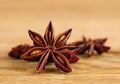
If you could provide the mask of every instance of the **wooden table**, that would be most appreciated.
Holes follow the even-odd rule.
[[[62,0],[58,1],[54,0],[50,1],[44,0],[43,1],[35,0],[0,0],[0,55],[0,84],[22,84],[39,83],[44,84],[42,83],[52,84],[56,83],[59,84],[63,83],[68,84],[89,84],[87,83],[96,84],[120,84],[120,33],[119,35],[120,29],[120,0],[102,0],[98,1],[90,0],[91,1],[85,0],[76,0],[74,3],[73,0],[65,0],[67,1]],[[55,29],[55,33],[56,35],[61,32],[69,28],[73,29],[71,37],[68,42],[72,42],[77,40],[81,40],[82,35],[85,35],[87,37],[98,38],[102,38],[107,37],[108,39],[107,43],[105,44],[111,46],[111,50],[107,53],[105,53],[101,55],[96,55],[92,57],[88,58],[85,58],[80,56],[79,55],[80,59],[76,64],[71,64],[72,70],[72,72],[70,73],[65,74],[58,71],[56,69],[53,64],[47,66],[45,71],[44,72],[40,74],[36,74],[35,71],[37,62],[26,62],[28,61],[14,59],[9,57],[8,54],[11,48],[19,44],[26,44],[24,43],[32,44],[32,42],[29,37],[27,32],[28,28],[39,33],[43,35],[44,31],[50,20],[53,22],[53,25]]]

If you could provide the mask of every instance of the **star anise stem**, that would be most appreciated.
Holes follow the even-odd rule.
[[[91,42],[90,45],[90,49],[88,51],[88,56],[92,56],[94,53],[93,49],[94,51],[94,45],[95,47],[94,43]]]

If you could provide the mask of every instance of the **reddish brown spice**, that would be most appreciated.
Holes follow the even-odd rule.
[[[21,57],[20,56],[31,48],[34,47],[27,44],[23,44],[25,45],[19,45],[13,48],[12,49],[9,53],[9,56],[12,57],[19,59],[21,59]],[[70,63],[74,63],[78,61],[79,59],[79,58],[74,51],[75,50],[72,50],[67,52],[61,53],[65,55],[64,56],[68,59]],[[34,59],[28,59],[28,61],[38,61],[40,58],[41,57]],[[53,62],[49,57],[49,62],[47,63],[52,62]]]
[[[29,44],[25,44],[23,45],[19,45],[13,48],[12,49],[9,53],[10,58],[11,57],[20,58],[20,56],[24,53],[33,46],[27,45]]]
[[[60,34],[55,37],[54,32],[54,30],[51,22],[50,22],[46,29],[44,36],[43,38],[40,34],[39,34],[33,31],[29,30],[28,29],[28,33],[30,37],[33,42],[33,46],[27,44],[21,45],[19,45],[13,48],[12,49],[9,53],[9,56],[30,61],[38,61],[37,69],[36,71],[37,73],[41,73],[45,68],[46,64],[50,63],[50,62],[54,63],[58,70],[65,72],[69,72],[73,70],[70,67],[70,63],[74,63],[78,61],[80,59],[75,55],[78,54],[82,54],[87,53],[89,57],[90,56],[93,56],[95,51],[99,54],[103,54],[101,53],[106,52],[111,49],[109,48],[111,47],[107,46],[104,45],[107,40],[107,38],[101,39],[86,39],[86,37],[83,37],[83,40],[74,42],[70,44],[66,44],[66,43],[70,36],[72,31],[72,29],[70,29]]]
[[[110,51],[110,47],[109,46],[105,46],[104,44],[107,40],[107,38],[99,39],[88,39],[87,41],[86,37],[83,37],[83,40],[74,42],[68,45],[77,46],[79,47],[76,49],[75,50],[76,53],[79,54],[84,54],[85,52],[89,55],[87,56],[93,56],[94,55],[94,51],[95,51],[99,54],[101,54],[108,51],[109,49]]]
[[[45,65],[51,61],[55,63],[55,67],[56,66],[58,70],[66,72],[68,72],[72,71],[70,67],[69,61],[70,62],[74,62],[78,61],[78,59],[75,54],[73,56],[71,52],[70,54],[70,51],[78,47],[74,46],[67,46],[66,43],[70,36],[72,31],[72,29],[70,29],[60,34],[55,37],[54,34],[54,30],[51,22],[50,22],[46,29],[44,36],[43,38],[40,34],[39,34],[30,30],[28,30],[29,35],[33,42],[34,46],[29,48],[30,49],[25,49],[27,50],[23,53],[24,52],[20,50],[23,50],[25,46],[24,47],[22,46],[18,47],[18,46],[15,48],[10,52],[12,54],[9,54],[10,56],[15,55],[12,57],[16,57],[15,56],[26,60],[33,61],[37,59],[39,59],[39,60],[37,67],[37,71],[35,72],[39,73],[41,72],[45,69]],[[14,49],[18,49],[19,51],[14,50]],[[18,52],[20,51],[21,53]],[[16,54],[17,52],[17,56]],[[72,59],[73,57],[73,61]]]
[[[70,63],[74,63],[78,61],[79,59],[80,58],[76,55],[76,51],[75,53],[73,49],[72,51],[70,51],[63,53],[67,58],[68,59]]]

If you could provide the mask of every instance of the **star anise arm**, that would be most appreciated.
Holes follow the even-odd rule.
[[[48,50],[46,50],[40,58],[40,59],[37,65],[37,71],[35,72],[40,73],[44,70],[44,69],[50,55],[50,51]]]
[[[29,35],[31,39],[32,39],[35,46],[43,46],[47,45],[45,41],[41,35],[37,33],[30,30],[28,30]]]
[[[107,52],[110,48],[110,47],[99,44],[96,44],[95,46],[95,50],[96,50],[98,54],[102,54],[103,52]]]
[[[32,60],[31,61],[37,59],[43,54],[43,50],[45,50],[41,47],[34,47],[30,49],[20,56],[20,58],[27,60],[30,60],[28,61]]]
[[[77,49],[79,47],[77,46],[69,46],[65,45],[67,46],[63,46],[56,49],[56,51],[58,51],[62,53],[62,52],[66,52],[70,50]]]
[[[53,46],[59,47],[65,45],[71,34],[72,30],[73,29],[70,29],[58,35],[55,39]]]
[[[56,51],[57,52],[52,53],[52,58],[55,64],[58,69],[65,72],[69,72],[72,71],[70,67],[70,65],[68,59],[62,54]]]
[[[89,46],[86,42],[85,44],[79,45],[77,49],[75,49],[76,53],[81,54],[85,53],[89,48]]]
[[[54,41],[54,30],[52,24],[52,22],[50,22],[46,29],[45,33],[44,38],[46,41],[48,45],[52,45]]]
[[[69,63],[74,63],[78,61],[79,59],[77,55],[76,56],[76,51],[75,50],[71,50],[71,51],[61,53],[69,60]]]
[[[96,39],[92,41],[96,43],[99,44],[104,44],[107,40],[107,38],[102,38],[104,39]]]

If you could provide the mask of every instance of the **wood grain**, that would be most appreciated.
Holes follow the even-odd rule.
[[[89,0],[77,0],[73,2],[73,0],[65,0],[67,1],[62,0],[58,1],[54,0],[49,1],[49,0],[14,0],[0,0],[0,84],[31,84],[29,83],[48,84],[62,84],[90,84],[88,83],[95,84],[120,84],[120,38],[119,40],[120,34],[119,35],[120,27],[120,1],[118,0],[103,0],[97,1],[93,0],[87,1]],[[73,29],[71,37],[68,42],[72,42],[76,40],[80,40],[83,34],[84,35],[88,37],[97,38],[101,37],[102,38],[107,37],[108,39],[106,45],[110,45],[112,49],[108,52],[101,55],[97,55],[97,54],[94,56],[89,58],[85,58],[82,54],[80,57],[79,55],[80,59],[77,63],[71,65],[72,69],[72,73],[62,73],[57,70],[56,69],[53,63],[48,66],[46,66],[46,70],[42,73],[40,74],[36,74],[35,71],[37,62],[29,62],[27,61],[14,59],[9,57],[8,54],[11,48],[19,44],[23,44],[27,43],[32,44],[32,42],[29,37],[27,31],[29,29],[33,30],[43,35],[46,27],[50,20],[52,20],[56,35],[61,32],[69,28]]]

